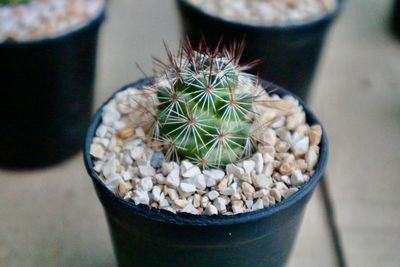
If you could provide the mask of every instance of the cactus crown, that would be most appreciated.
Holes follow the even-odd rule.
[[[9,5],[23,4],[27,3],[31,0],[0,0],[0,4],[4,4],[6,5],[11,4]]]
[[[240,66],[239,61],[244,45],[235,45],[229,49],[225,48],[211,51],[204,44],[199,46],[198,51],[194,51],[187,41],[186,42],[181,44],[176,57],[167,47],[168,63],[158,60],[154,60],[157,66],[155,87],[158,101],[157,120],[153,129],[154,138],[162,142],[166,150],[167,157],[178,160],[187,159],[203,167],[225,165],[251,153],[253,149],[251,137],[252,122],[251,117],[253,102],[253,94],[239,90],[244,81],[254,84],[256,77],[241,71],[248,69],[252,65]]]

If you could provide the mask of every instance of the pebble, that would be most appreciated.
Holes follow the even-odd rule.
[[[183,177],[188,178],[194,177],[199,175],[202,174],[202,173],[199,167],[198,166],[194,166],[190,168],[184,172],[182,174]]]
[[[118,186],[117,193],[120,197],[124,197],[127,193],[133,189],[133,185],[132,187],[131,183],[127,182],[120,182]]]
[[[163,153],[159,152],[155,152],[155,154],[154,152],[151,158],[151,162],[150,163],[152,167],[157,169],[161,167],[163,162],[164,162],[165,158]]]
[[[90,154],[94,157],[100,159],[104,159],[105,155],[105,150],[102,145],[97,143],[92,143],[90,147]]]
[[[226,211],[226,200],[224,198],[218,197],[218,198],[214,200],[213,204],[217,209],[219,212],[223,212]]]
[[[292,150],[295,156],[301,156],[306,154],[309,149],[309,137],[307,136],[308,137],[304,137],[299,140],[292,146]]]
[[[301,171],[299,170],[295,170],[291,176],[291,184],[295,186],[299,186],[303,184],[305,182],[304,177]]]
[[[221,190],[221,194],[227,196],[231,196],[235,194],[237,190],[237,183],[233,183],[228,187],[226,188]]]
[[[262,199],[258,199],[252,206],[251,208],[253,211],[263,209],[264,207],[263,201]]]
[[[258,153],[255,153],[253,157],[255,164],[255,169],[257,173],[257,174],[261,174],[263,170],[264,166],[264,162],[263,157],[261,153],[257,152]]]
[[[242,189],[244,194],[248,197],[252,197],[255,192],[255,190],[253,186],[246,182],[242,183]]]
[[[267,189],[271,187],[273,185],[273,181],[271,177],[269,177],[264,174],[260,174],[253,177],[253,182],[255,187],[259,189]]]
[[[206,180],[204,175],[203,174],[199,174],[199,175],[192,177],[190,181],[198,190],[205,190],[207,186],[206,184]],[[215,181],[214,179],[213,181]]]
[[[220,193],[215,190],[213,190],[207,193],[208,199],[212,201],[219,197]]]
[[[205,170],[204,169],[203,174],[206,180],[206,185],[209,187],[215,186],[217,183],[225,177],[225,172],[221,170],[215,169],[211,170]]]
[[[157,202],[160,202],[163,198],[164,200],[163,192],[162,194],[162,189],[158,186],[154,186],[152,190],[152,199]]]
[[[174,188],[177,188],[179,186],[180,182],[179,169],[173,169],[168,175],[166,179],[166,184]]]
[[[321,142],[322,132],[322,127],[319,125],[314,125],[310,127],[309,134],[310,144],[311,146],[315,146],[319,144]]]
[[[155,169],[154,168],[150,166],[149,166],[142,165],[138,166],[139,171],[139,175],[142,177],[154,176],[156,173]]]
[[[242,166],[243,164],[243,168],[247,174],[250,174],[253,169],[254,171],[254,169],[256,165],[254,161],[250,160],[245,160],[244,162],[243,160]]]
[[[243,175],[244,174],[244,170],[241,168],[233,164],[228,164],[226,168],[227,170],[227,174],[233,174],[235,177],[239,177]]]
[[[153,187],[153,183],[151,177],[146,177],[142,179],[141,179],[138,185],[137,186],[144,191],[148,192],[152,190]]]
[[[187,213],[191,214],[196,215],[200,214],[199,210],[193,206],[194,205],[189,203],[188,205],[181,210],[181,212]]]
[[[206,215],[216,215],[218,214],[218,210],[214,205],[210,204],[208,204],[205,210]]]
[[[179,187],[180,190],[185,193],[192,193],[196,192],[196,188],[193,184],[185,183],[182,182]]]
[[[150,199],[148,193],[148,192],[141,190],[134,190],[134,192],[132,198],[136,205],[140,204],[149,205]]]

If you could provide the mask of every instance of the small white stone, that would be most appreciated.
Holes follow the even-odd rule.
[[[173,213],[176,214],[176,210],[172,207],[168,206],[164,206],[159,208]]]
[[[195,166],[196,165],[194,165],[190,162],[188,160],[184,160],[181,162],[180,169],[181,173],[183,173],[187,171],[191,168]]]
[[[306,152],[305,158],[308,168],[306,168],[310,171],[314,170],[314,169],[316,165],[318,160],[319,148],[316,146],[311,146],[307,153]]]
[[[155,175],[156,173],[155,169],[154,168],[150,166],[140,165],[139,167],[138,165],[139,173],[140,177],[146,177],[150,176],[150,177]]]
[[[137,160],[143,157],[144,153],[144,148],[140,146],[138,146],[134,147],[131,151],[130,149],[130,156],[135,160]]]
[[[161,171],[164,176],[167,176],[173,169],[173,165],[171,163],[167,162],[163,162],[161,167]]]
[[[218,214],[218,210],[214,205],[210,204],[209,203],[206,207],[205,211],[206,215],[216,215]]]
[[[292,143],[292,137],[290,133],[290,132],[283,128],[279,129],[276,132],[279,138],[284,141],[290,144]]]
[[[262,136],[261,138],[263,142],[274,147],[277,140],[276,132],[272,129],[270,128],[268,128],[263,131]]]
[[[142,189],[142,190],[147,192],[151,191],[153,187],[153,183],[151,177],[146,177],[142,179],[141,179],[138,185],[138,188]]]
[[[303,184],[305,182],[302,172],[300,170],[296,170],[292,173],[291,178],[291,184],[295,186],[299,186]]]
[[[176,188],[179,186],[180,182],[179,169],[173,169],[168,175],[166,179],[166,184],[171,187]]]
[[[255,192],[255,190],[253,186],[246,182],[243,182],[242,185],[242,189],[243,193],[247,196],[245,197],[252,197]]]
[[[133,177],[133,176],[132,172],[126,171],[122,173],[122,177],[124,181],[130,181]]]
[[[199,194],[195,194],[193,197],[193,206],[196,208],[200,207],[201,203],[201,196]]]
[[[299,156],[303,155],[307,153],[309,149],[309,137],[307,136],[302,138],[293,145],[291,149],[292,149],[293,153],[297,156]]]
[[[190,179],[191,183],[199,190],[205,190],[206,188],[206,180],[203,174],[198,174],[200,175],[195,176]]]
[[[256,188],[262,189],[266,189],[270,188],[273,184],[273,182],[272,178],[267,176],[264,174],[260,174],[253,177],[253,183]]]
[[[239,179],[250,184],[252,184],[252,179],[250,175],[251,174],[244,173],[243,175],[239,177]]]
[[[135,133],[137,137],[143,140],[146,139],[146,135],[143,129],[144,128],[138,127],[135,129]]]
[[[232,183],[230,186],[220,191],[222,192],[219,192],[223,195],[227,196],[231,196],[235,194],[237,190],[237,183]]]
[[[117,165],[120,163],[114,158],[107,161],[103,164],[102,171],[103,175],[108,179],[112,178],[111,177],[115,176],[116,172]]]
[[[171,200],[173,201],[179,198],[178,194],[176,190],[172,188],[168,188],[167,191],[167,193]]]
[[[200,213],[193,205],[193,204],[188,203],[190,204],[186,205],[186,207],[185,207],[180,211],[182,212],[191,214],[196,215],[200,214]]]
[[[105,184],[111,191],[116,192],[119,185],[120,184],[123,182],[124,182],[121,176],[117,175],[113,175],[105,181]]]
[[[232,174],[236,177],[240,177],[244,174],[244,170],[241,168],[233,164],[229,164],[226,166],[227,172],[227,174]]]
[[[142,204],[149,205],[149,200],[150,202],[149,196],[147,192],[142,190],[134,190],[133,196],[132,198],[136,205]]]
[[[218,197],[218,198],[214,200],[213,204],[217,209],[220,212],[225,212],[226,210],[226,202],[224,198]]]
[[[188,205],[189,203],[189,201],[185,199],[176,199],[173,201],[176,206],[181,209],[182,209]]]
[[[263,201],[262,199],[258,199],[252,206],[251,208],[253,212],[254,211],[257,210],[265,208],[264,207]]]
[[[170,205],[167,199],[163,198],[161,198],[159,202],[159,208],[162,209],[170,206]]]
[[[281,176],[281,180],[288,185],[291,185],[290,177],[286,175],[282,175],[284,176]]]
[[[261,174],[263,170],[264,166],[264,162],[263,157],[261,153],[257,152],[258,153],[255,153],[253,157],[255,164],[255,169],[257,173],[257,174]]]
[[[152,190],[152,199],[157,202],[159,202],[164,198],[163,195],[161,188],[158,186],[154,186]]]
[[[107,126],[106,126],[102,124],[97,128],[96,132],[96,136],[102,138],[106,137],[106,136],[108,132],[108,130]]]
[[[234,214],[239,214],[244,212],[243,206],[239,205],[232,205],[232,210]]]
[[[213,190],[207,193],[208,198],[212,201],[219,197],[220,194],[215,190]]]
[[[179,187],[182,192],[187,193],[194,193],[196,191],[196,187],[192,184],[186,183],[181,183]]]
[[[286,122],[286,128],[289,130],[294,130],[299,126],[305,122],[305,113],[303,112],[299,112],[301,113],[296,113],[287,117]]]
[[[105,155],[105,151],[104,147],[100,144],[96,143],[92,143],[90,147],[90,154],[94,157],[98,159],[104,159]]]
[[[162,185],[165,183],[165,178],[163,174],[159,173],[158,172],[155,176],[154,174],[154,178],[157,184]]]
[[[244,162],[243,160],[242,166],[243,164],[243,168],[247,174],[250,174],[252,170],[254,170],[256,164],[255,163],[253,160],[245,160]]]
[[[275,198],[276,201],[279,202],[282,200],[282,196],[280,192],[279,190],[278,192],[278,190],[274,188],[275,189],[271,189],[270,191],[270,195]]]
[[[201,171],[199,167],[197,166],[193,166],[191,167],[184,172],[182,174],[183,177],[187,178],[191,178],[201,174]]]
[[[249,209],[251,209],[254,203],[253,199],[249,199],[245,201],[246,207]]]

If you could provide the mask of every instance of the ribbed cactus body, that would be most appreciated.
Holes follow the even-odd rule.
[[[157,118],[158,117],[157,137],[166,144],[169,156],[173,156],[179,159],[188,159],[195,163],[202,165],[225,165],[236,160],[244,155],[248,146],[251,124],[247,118],[252,108],[252,95],[237,92],[240,72],[230,58],[213,56],[194,52],[196,53],[179,58],[183,62],[176,62],[175,67],[165,72],[157,86],[157,96],[159,103]]]

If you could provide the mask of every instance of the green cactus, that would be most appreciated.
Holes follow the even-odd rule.
[[[12,4],[10,5],[24,4],[29,2],[31,0],[0,0],[0,4],[6,4],[4,5]]]
[[[233,162],[251,152],[252,148],[251,133],[252,123],[248,117],[252,111],[253,97],[250,93],[241,93],[237,90],[241,76],[253,79],[254,77],[240,71],[244,68],[238,65],[238,55],[225,49],[222,53],[211,52],[207,49],[202,48],[197,52],[187,45],[182,45],[177,56],[173,56],[171,52],[167,49],[169,61],[167,64],[157,61],[161,67],[155,87],[159,103],[157,114],[157,122],[153,130],[155,138],[165,144],[167,157],[179,160],[186,159],[204,167],[209,166],[221,166]]]

